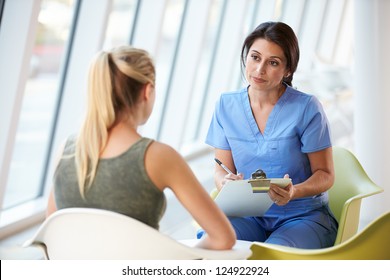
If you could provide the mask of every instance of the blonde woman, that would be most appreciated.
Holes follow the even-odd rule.
[[[202,247],[212,249],[230,249],[235,243],[235,233],[227,218],[214,203],[179,153],[167,145],[142,136],[137,131],[138,126],[144,124],[151,114],[155,98],[155,68],[152,60],[146,51],[123,45],[108,52],[99,52],[91,64],[88,85],[88,104],[85,120],[78,135],[69,137],[61,152],[62,156],[58,163],[54,176],[54,186],[49,199],[47,214],[49,215],[57,209],[76,207],[98,208],[114,211],[137,219],[157,229],[166,207],[166,200],[163,190],[169,187],[183,205],[206,232],[207,236],[198,245]]]

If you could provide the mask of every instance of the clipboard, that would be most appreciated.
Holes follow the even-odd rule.
[[[269,196],[268,193],[269,186],[257,186],[257,189],[253,188],[249,180],[228,181],[220,191],[214,200],[221,210],[228,216],[234,217],[257,216],[263,216],[265,213],[271,206],[273,202]]]

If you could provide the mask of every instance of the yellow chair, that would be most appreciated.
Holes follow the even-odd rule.
[[[387,212],[368,225],[366,228],[343,243],[328,248],[318,249],[302,249],[270,244],[255,242],[251,245],[252,255],[249,259],[258,260],[390,260],[390,241],[388,237],[390,230],[390,212]]]
[[[346,149],[341,147],[333,147],[333,154],[335,173],[335,181],[333,187],[328,191],[329,197],[329,206],[339,224],[338,232],[335,241],[335,245],[339,244],[347,240],[357,233],[359,224],[361,203],[363,198],[382,192],[384,190],[378,186],[370,179],[353,153]],[[216,188],[211,191],[210,196],[214,199],[219,192]]]
[[[329,206],[335,217],[339,223],[338,233],[335,241],[335,245],[339,244],[347,240],[357,233],[359,224],[361,203],[363,198],[383,192],[383,189],[378,186],[370,179],[353,153],[346,149],[341,147],[333,147],[333,154],[335,173],[335,183],[329,191]]]

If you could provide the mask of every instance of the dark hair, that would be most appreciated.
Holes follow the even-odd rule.
[[[241,52],[241,62],[242,68],[245,68],[245,63],[246,57],[250,48],[255,40],[262,38],[274,43],[281,47],[283,51],[286,58],[286,68],[289,70],[290,74],[288,77],[283,78],[283,81],[292,87],[293,74],[296,70],[298,65],[299,57],[299,49],[298,40],[294,32],[290,26],[282,22],[265,22],[256,27],[246,38],[243,44]]]

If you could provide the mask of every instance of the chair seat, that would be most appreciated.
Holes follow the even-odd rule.
[[[121,214],[106,210],[85,208],[68,208],[57,211],[44,222],[31,240],[27,241],[24,246],[38,245],[44,249],[47,259],[73,259],[77,260],[86,259],[90,260],[107,259],[133,259],[137,260],[150,259],[247,259],[251,254],[250,247],[235,247],[230,250],[211,250],[193,247],[187,245],[161,233],[157,230],[137,220]]]
[[[388,235],[390,231],[390,212],[387,212],[375,220],[360,232],[348,240],[340,244],[328,248],[318,249],[304,249],[294,248],[272,244],[268,244],[257,242],[253,243],[251,247],[253,253],[250,259],[263,260],[390,260],[390,242],[388,238]]]

